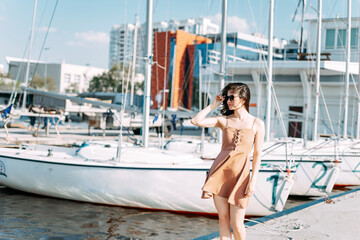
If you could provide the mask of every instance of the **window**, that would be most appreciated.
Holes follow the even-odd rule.
[[[345,48],[346,44],[346,29],[340,29],[338,30],[337,41],[337,48]]]
[[[75,75],[74,78],[75,82],[78,83],[80,82],[81,78],[81,76],[79,75]]]
[[[335,29],[327,29],[326,32],[326,37],[325,48],[328,49],[334,49],[335,45]]]
[[[65,72],[64,77],[66,83],[70,83],[71,81],[71,74],[67,73],[66,74]]]
[[[358,40],[359,36],[358,33],[359,31],[358,30],[360,29],[356,28],[352,28],[351,31],[351,48],[357,48],[358,46]]]
[[[302,132],[302,120],[299,119],[301,116],[303,112],[303,107],[301,106],[289,106],[289,112],[290,112],[289,116],[288,135],[290,137],[301,138]]]

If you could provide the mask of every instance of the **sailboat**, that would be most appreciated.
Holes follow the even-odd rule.
[[[144,95],[144,105],[143,138],[142,147],[122,142],[120,134],[119,141],[112,143],[85,143],[78,148],[66,148],[42,145],[24,145],[18,149],[2,149],[0,153],[0,184],[23,191],[53,197],[104,204],[181,212],[186,212],[206,214],[216,214],[216,210],[212,201],[200,199],[201,189],[212,162],[204,160],[197,156],[149,147],[148,137],[149,121],[151,61],[152,41],[152,12],[153,0],[147,0],[147,44],[146,67],[146,79]],[[293,183],[294,171],[289,172],[264,166],[260,168],[256,189],[256,194],[251,197],[246,215],[263,216],[282,210],[285,204]]]
[[[326,156],[316,157],[300,154],[295,156],[292,148],[287,147],[297,145],[291,139],[287,140],[270,141],[270,117],[266,117],[267,143],[266,141],[262,156],[262,165],[270,167],[284,169],[296,169],[296,179],[293,187],[290,193],[291,195],[312,196],[322,196],[330,193],[339,174],[339,168],[340,160],[335,161],[334,156]],[[175,139],[168,142],[165,147],[169,150],[173,150],[180,149],[184,152],[199,154],[205,159],[215,159],[216,155],[220,150],[221,144],[214,142],[205,142],[202,134],[202,141],[190,139]],[[267,75],[267,111],[266,116],[270,116],[271,102],[272,98],[272,73],[273,65],[272,61],[273,47],[273,20],[272,16],[273,12],[273,1],[270,1],[270,14],[269,27],[267,67],[263,74]],[[260,89],[261,85],[256,87]],[[244,64],[239,62],[239,65]]]
[[[320,88],[320,61],[322,14],[322,1],[319,0],[318,20],[316,66],[316,91],[315,114],[314,128],[312,141],[306,142],[306,148],[299,146],[295,154],[298,155],[310,155],[313,157],[329,157],[333,156],[335,160],[339,162],[339,166],[341,170],[335,184],[336,185],[346,186],[351,185],[360,185],[360,173],[359,169],[360,165],[360,160],[358,147],[359,141],[352,141],[347,139],[347,125],[348,111],[349,89],[349,75],[351,39],[351,0],[347,0],[347,26],[346,49],[346,53],[345,94],[344,118],[342,139],[339,137],[329,140],[318,140],[317,138],[318,116]],[[356,97],[360,99],[358,92]]]

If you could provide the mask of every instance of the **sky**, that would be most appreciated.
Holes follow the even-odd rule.
[[[71,64],[86,65],[103,68],[107,68],[109,52],[109,38],[111,27],[116,24],[135,23],[135,14],[139,14],[141,24],[145,22],[147,0],[38,0],[33,45],[31,58],[43,61],[57,63],[64,61]],[[0,0],[0,64],[4,65],[6,73],[7,69],[6,56],[22,58],[28,56],[27,48],[31,29],[35,0]],[[153,0],[154,4],[153,22],[166,21],[171,19],[178,20],[201,17],[207,17],[221,26],[221,0]],[[228,0],[228,17],[227,32],[259,33],[267,36],[268,26],[268,16],[269,0]],[[274,37],[287,40],[299,39],[301,24],[301,9],[293,22],[292,19],[299,0],[275,0],[274,13]],[[323,18],[347,17],[347,0],[324,0],[323,5]],[[305,18],[316,18],[318,0],[307,0],[307,4]],[[360,0],[352,0],[352,17],[360,17]],[[44,44],[45,36],[53,14],[53,18],[46,40]],[[45,50],[40,54],[43,45]]]

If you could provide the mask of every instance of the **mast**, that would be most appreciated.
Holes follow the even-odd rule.
[[[172,62],[173,60],[172,73],[171,90],[170,103],[170,107],[173,108],[174,100],[175,81],[176,62],[176,51],[177,47],[176,46],[176,41],[174,46],[173,53],[173,57]]]
[[[35,0],[33,15],[32,24],[31,32],[30,37],[30,42],[28,54],[28,59],[26,71],[25,78],[25,85],[27,88],[28,84],[29,77],[30,65],[31,53],[32,49],[33,39],[33,35],[35,23],[36,18],[37,0]],[[22,109],[25,109],[26,107],[26,100],[27,94],[25,90],[24,89],[24,94],[23,98]]]
[[[130,101],[130,105],[133,106],[134,87],[135,75],[136,58],[137,44],[137,39],[138,21],[138,17],[137,13],[135,19],[136,17],[134,32],[134,44],[133,51],[132,68],[132,79],[131,84]]]
[[[359,139],[360,137],[360,95],[358,93],[358,103],[357,120],[357,126],[356,135],[356,139]],[[358,89],[360,89],[360,52],[359,50],[359,55],[358,60],[359,64],[357,65],[359,65],[358,72]],[[358,41],[360,42],[360,35]]]
[[[346,48],[346,68],[345,87],[345,94],[344,113],[344,117],[343,134],[343,138],[346,139],[347,137],[347,132],[348,112],[349,92],[349,71],[350,55],[350,51],[351,45],[350,47],[351,41],[351,0],[348,0],[348,4],[347,21],[347,29]]]
[[[316,141],[317,139],[318,116],[319,104],[319,100],[320,80],[320,60],[321,56],[320,54],[321,42],[322,12],[322,0],[318,0],[318,20],[317,39],[317,44],[316,63],[316,89],[315,108],[314,128],[313,135],[313,141]]]
[[[220,82],[220,90],[222,90],[225,86],[225,79],[226,75],[225,71],[226,51],[226,47],[227,41],[226,36],[226,32],[227,10],[227,0],[223,0],[222,3],[222,18],[221,37],[221,48],[220,67],[220,73],[221,77]]]
[[[143,116],[142,132],[143,142],[144,147],[146,148],[148,147],[149,129],[149,122],[150,102],[150,98],[151,78],[152,56],[152,51],[153,31],[152,24],[153,4],[153,0],[147,0],[147,8],[146,31],[146,53],[145,57],[146,61],[145,68],[145,72],[144,93]]]
[[[221,34],[221,41],[220,70],[220,87],[219,91],[221,91],[225,86],[226,70],[225,72],[226,56],[226,50],[227,40],[226,36],[227,28],[226,30],[227,24],[227,0],[223,0],[222,3],[222,15]],[[217,142],[221,142],[222,140],[222,133],[221,129],[217,129]]]
[[[301,25],[300,43],[300,53],[303,53],[304,49],[303,37],[304,21],[305,12],[306,4],[306,0],[302,0],[302,10]]]
[[[201,67],[202,69],[202,59],[201,50],[198,50],[199,58],[199,111],[203,110],[202,109],[202,74]],[[201,136],[200,154],[200,156],[203,156],[204,151],[205,135],[205,129],[206,128],[202,127]]]
[[[273,51],[273,20],[274,4],[274,0],[270,0],[269,13],[269,24],[268,45],[268,73],[267,94],[267,101],[266,122],[266,141],[270,141],[270,133],[271,113],[271,95],[272,83],[272,79]]]

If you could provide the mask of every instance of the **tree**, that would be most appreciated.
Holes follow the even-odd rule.
[[[12,91],[15,83],[17,84],[15,89],[16,91],[20,91],[20,84],[19,80],[17,83],[15,80],[11,79],[11,75],[9,72],[8,74],[0,73],[0,89],[4,91]]]
[[[124,87],[128,85],[128,87],[127,91],[130,92],[131,84],[127,84],[127,80],[131,80],[131,76],[127,75],[132,73],[129,71],[129,67],[128,66],[124,66],[124,68],[122,64],[115,64],[108,72],[104,72],[103,74],[95,76],[91,79],[89,86],[89,92],[123,92],[123,83],[125,84]],[[143,83],[135,83],[134,87],[135,91],[135,92],[140,89],[142,90],[143,86]]]
[[[66,92],[71,93],[75,93],[79,92],[79,87],[78,83],[71,83],[69,87],[66,89],[65,90]]]
[[[10,82],[3,78],[0,78],[0,89],[4,91],[10,91],[12,90],[14,85],[14,81],[12,81]],[[20,88],[16,89],[19,90],[19,89]]]
[[[32,80],[29,86],[36,89],[42,89],[50,91],[56,91],[56,85],[54,80],[52,79],[54,78],[48,77],[46,79],[46,87],[45,84],[44,79],[38,75],[35,75]]]

